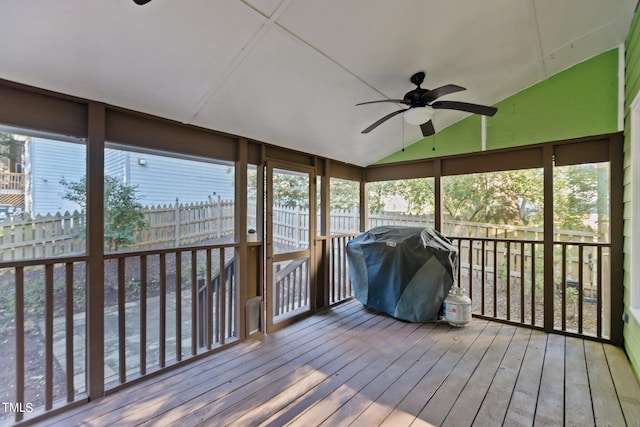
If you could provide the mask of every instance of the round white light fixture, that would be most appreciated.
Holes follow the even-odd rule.
[[[404,119],[408,124],[415,125],[420,125],[425,123],[432,119],[433,115],[433,109],[428,106],[423,107],[417,107],[411,108],[404,112]]]

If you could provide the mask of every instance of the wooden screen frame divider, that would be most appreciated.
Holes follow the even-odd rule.
[[[436,229],[441,230],[441,188],[440,181],[443,176],[535,168],[544,168],[544,247],[553,247],[553,214],[553,166],[561,166],[610,161],[610,194],[611,260],[611,343],[618,345],[623,344],[623,220],[623,132],[608,134],[598,135],[488,151],[436,158],[369,166],[365,170],[365,182],[431,177],[435,177],[436,203]],[[553,283],[553,251],[545,251],[545,283]],[[558,332],[553,329],[553,307],[549,304],[545,304],[544,331],[549,332]],[[553,299],[553,286],[545,286],[545,302]]]

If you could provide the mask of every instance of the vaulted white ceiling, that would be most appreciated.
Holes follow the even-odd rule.
[[[638,0],[154,0],[140,7],[131,0],[0,0],[0,78],[94,100],[364,166],[397,151],[404,143],[408,145],[422,138],[418,127],[404,126],[401,116],[395,117],[368,134],[359,133],[382,116],[399,108],[394,103],[354,106],[358,102],[397,97],[414,88],[408,77],[422,69],[428,74],[422,87],[433,88],[453,82],[469,90],[449,95],[447,99],[491,105],[566,68],[623,43]],[[439,130],[465,117],[463,113],[438,110],[433,122]]]

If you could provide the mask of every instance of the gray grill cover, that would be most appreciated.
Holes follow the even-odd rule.
[[[442,304],[452,285],[457,269],[457,249],[449,240],[434,229],[430,228],[384,226],[372,229],[355,238],[347,244],[347,256],[350,275],[355,296],[365,307],[381,311],[396,318],[412,322],[423,322],[436,321]]]

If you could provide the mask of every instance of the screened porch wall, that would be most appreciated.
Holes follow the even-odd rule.
[[[74,263],[83,263],[86,268],[85,284],[86,294],[86,382],[80,394],[67,393],[63,401],[55,402],[50,397],[47,407],[52,410],[98,398],[111,391],[168,368],[178,368],[191,359],[197,359],[209,350],[216,351],[216,338],[208,333],[204,339],[204,353],[195,338],[201,331],[193,328],[198,300],[197,280],[190,280],[187,298],[182,301],[192,310],[180,320],[192,320],[187,348],[173,342],[172,363],[158,362],[159,369],[148,369],[141,351],[133,366],[138,368],[136,375],[129,375],[127,354],[118,353],[122,367],[117,374],[119,385],[112,388],[105,383],[104,303],[105,263],[110,262],[125,266],[132,261],[142,272],[146,257],[199,258],[200,252],[232,250],[236,261],[233,274],[237,287],[233,298],[237,301],[235,317],[224,319],[224,325],[234,324],[234,334],[222,333],[223,342],[244,340],[255,330],[248,328],[250,302],[263,297],[264,250],[260,242],[248,243],[246,231],[248,223],[247,170],[250,164],[256,166],[259,189],[265,161],[271,159],[312,168],[322,184],[319,197],[321,201],[320,230],[313,247],[308,267],[318,286],[309,291],[316,295],[310,314],[351,296],[347,287],[342,287],[348,280],[348,273],[344,268],[343,248],[349,238],[332,234],[330,181],[331,177],[360,182],[360,199],[359,232],[368,229],[366,181],[434,176],[437,196],[441,176],[464,173],[489,171],[502,168],[538,167],[550,164],[554,156],[557,161],[580,162],[585,153],[590,153],[587,162],[595,156],[611,162],[619,162],[616,145],[620,135],[608,135],[540,145],[516,150],[507,150],[402,164],[390,166],[376,166],[364,169],[333,160],[284,149],[264,143],[197,128],[105,105],[51,93],[9,82],[0,82],[0,123],[6,126],[85,138],[87,142],[87,178],[88,186],[86,255],[65,259],[46,259],[1,264],[2,268],[15,269],[16,282],[21,283],[23,269],[38,264],[44,265],[45,275],[51,276],[54,264],[61,264],[72,273]],[[102,197],[98,197],[104,190],[104,150],[106,141],[137,147],[141,150],[161,150],[165,152],[227,161],[235,164],[236,217],[233,242],[222,248],[191,247],[116,255],[107,255],[104,250]],[[620,224],[612,221],[612,265],[620,261],[613,258],[619,252]],[[50,367],[53,362],[53,345],[50,337],[44,362]],[[442,229],[441,213],[436,202],[434,221],[436,227]],[[258,201],[256,224],[261,224],[263,208]],[[612,322],[612,341],[623,328]],[[544,227],[545,242],[553,241],[552,231]],[[50,332],[54,319],[48,313],[46,322]],[[47,388],[52,388],[53,376],[49,371]],[[256,200],[264,200],[264,194],[259,190]],[[616,188],[617,175],[612,177],[612,188]],[[618,195],[612,195],[612,205],[618,202]],[[621,296],[612,295],[612,300],[621,302]],[[18,306],[23,297],[18,295],[16,301]],[[573,143],[579,145],[578,149],[571,149]],[[126,313],[124,304],[119,309]]]

